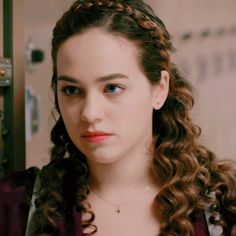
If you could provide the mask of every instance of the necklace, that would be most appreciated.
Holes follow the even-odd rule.
[[[101,199],[107,203],[111,205],[116,208],[116,212],[119,214],[121,211],[121,207],[123,206],[132,200],[138,197],[139,196],[141,195],[136,195],[130,198],[124,202],[120,204],[117,204],[105,198],[92,188],[90,186],[90,190]],[[141,194],[143,194],[148,191],[148,190],[150,187],[150,185],[146,186],[141,192]]]

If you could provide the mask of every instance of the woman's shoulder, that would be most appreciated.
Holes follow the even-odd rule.
[[[235,235],[231,233],[234,231],[232,230],[236,230],[236,214],[233,213],[227,210],[226,208],[220,207],[218,214],[221,214],[225,222],[225,227],[215,224],[210,220],[211,217],[210,208],[206,207],[206,209],[202,210],[196,210],[192,213],[190,219],[191,217],[192,224],[193,222],[194,235],[199,236],[207,236],[211,235],[218,236],[222,235],[222,233],[226,236]],[[216,216],[217,212],[214,212],[214,217],[219,218]]]
[[[13,192],[21,192],[22,188],[25,191],[31,190],[34,184],[34,181],[36,176],[38,172],[38,168],[34,167],[32,167],[22,171],[14,172],[0,179],[0,196],[6,195],[10,195]]]
[[[191,218],[192,224],[193,222],[194,235],[199,236],[209,236],[209,233],[206,219],[205,215],[204,210],[195,210],[192,214],[190,218]]]
[[[14,172],[0,179],[0,210],[5,209],[9,209],[15,206],[27,203],[27,197],[28,195],[29,199],[33,189],[35,178],[37,174],[38,170],[35,166],[30,168],[23,171]]]
[[[35,178],[37,174],[38,170],[35,166],[26,170],[13,173],[0,179],[0,235],[7,235],[11,236],[15,235],[19,236],[24,235],[26,225],[30,206],[30,199],[33,189]]]

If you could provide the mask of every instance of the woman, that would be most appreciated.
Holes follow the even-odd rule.
[[[1,210],[0,219],[5,219],[5,223],[0,228],[0,235],[23,235],[26,229],[26,235],[96,235],[100,236],[135,235],[234,235],[233,229],[236,219],[236,172],[228,165],[215,161],[215,155],[197,141],[201,130],[193,124],[189,112],[193,105],[193,100],[191,86],[181,75],[169,58],[173,49],[169,34],[163,23],[142,0],[88,0],[76,1],[57,23],[53,31],[52,48],[53,69],[52,86],[55,96],[55,103],[59,116],[51,134],[51,139],[54,145],[51,152],[51,162],[39,172],[33,168],[17,174],[1,181],[2,203],[1,209],[7,209],[21,220],[17,220],[17,231],[11,230],[3,210]],[[30,200],[34,185],[34,193],[32,200],[36,207],[30,211],[24,196]],[[38,177],[34,184],[36,173]]]

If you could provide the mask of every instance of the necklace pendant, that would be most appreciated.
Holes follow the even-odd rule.
[[[120,207],[121,207],[129,202],[136,197],[137,197],[141,194],[135,196],[132,198],[131,198],[125,202],[124,202],[120,204],[119,205],[112,202],[108,200],[102,196],[97,192],[91,188],[90,189],[91,191],[101,199],[107,203],[111,205],[116,208],[116,213],[119,214],[121,213]],[[140,193],[145,193],[150,187],[149,185]]]

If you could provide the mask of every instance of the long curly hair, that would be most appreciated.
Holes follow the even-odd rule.
[[[112,34],[123,36],[139,45],[139,52],[140,66],[145,73],[150,83],[158,83],[160,79],[160,74],[163,69],[170,73],[170,85],[168,97],[163,107],[159,110],[153,110],[153,137],[155,137],[155,149],[153,157],[153,168],[157,179],[161,184],[161,188],[155,199],[159,211],[163,219],[160,230],[160,236],[194,235],[192,216],[196,210],[204,210],[208,205],[211,213],[210,219],[212,223],[221,225],[226,233],[228,229],[221,209],[222,207],[231,213],[236,215],[236,173],[229,165],[215,161],[215,154],[197,142],[201,129],[191,121],[190,111],[194,103],[191,86],[181,74],[169,58],[174,50],[170,36],[164,24],[154,13],[150,7],[141,0],[81,0],[74,3],[58,21],[53,31],[52,47],[53,73],[51,86],[55,94],[55,106],[60,116],[51,132],[51,139],[54,145],[51,151],[51,162],[41,170],[40,175],[41,188],[37,195],[36,210],[33,219],[35,225],[32,235],[57,235],[58,231],[55,219],[62,218],[67,222],[73,224],[72,212],[74,207],[83,214],[88,214],[87,219],[82,222],[83,229],[91,229],[89,233],[83,235],[92,235],[97,229],[93,222],[95,216],[90,205],[86,202],[86,198],[89,193],[88,181],[89,171],[86,161],[86,157],[73,144],[67,132],[63,121],[61,117],[57,99],[57,69],[56,60],[59,47],[72,35],[80,34],[92,27],[100,27]]]

